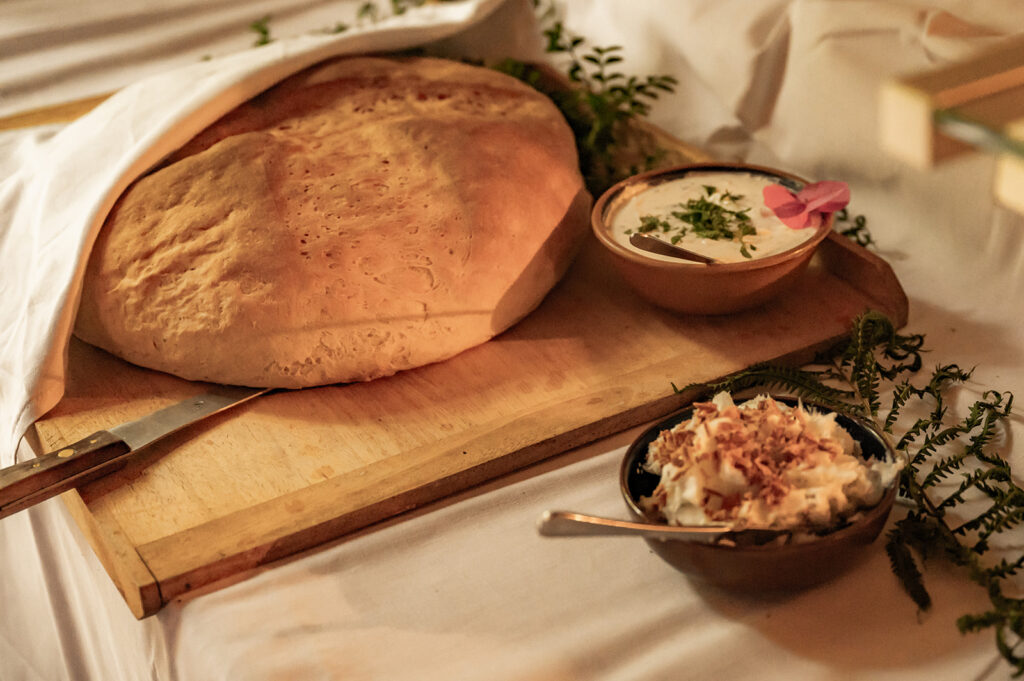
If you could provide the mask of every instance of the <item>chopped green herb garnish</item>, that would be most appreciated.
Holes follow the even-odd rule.
[[[737,233],[733,231],[733,224],[750,222],[745,211],[734,211],[704,197],[694,198],[681,205],[685,210],[679,213],[676,217],[692,226],[696,234],[704,238],[730,240],[736,238]]]
[[[734,202],[744,197],[726,192],[717,195],[718,189],[711,185],[701,185],[707,194],[680,204],[665,217],[651,215],[641,216],[641,225],[635,229],[642,234],[659,230],[667,235],[670,243],[677,244],[686,234],[690,233],[699,238],[733,241],[739,243],[741,256],[748,258],[752,257],[750,251],[756,250],[754,246],[743,241],[743,237],[756,235],[757,231],[751,222],[749,213],[752,208],[748,207],[737,210],[724,206],[720,201],[728,199]],[[633,230],[625,230],[629,235]]]
[[[250,29],[259,35],[254,43],[254,46],[262,46],[271,42],[269,23],[271,16],[268,14],[250,24]]]
[[[375,2],[371,1],[366,1],[358,9],[356,13],[357,20],[368,20],[375,23],[378,19],[380,11]]]
[[[656,216],[646,215],[648,216],[641,216],[641,224],[636,231],[642,234],[652,232],[660,229],[663,232],[667,232],[671,230],[671,226],[667,221]]]

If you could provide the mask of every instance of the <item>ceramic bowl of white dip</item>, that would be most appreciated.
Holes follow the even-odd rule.
[[[763,203],[763,187],[777,184],[796,194],[807,184],[803,179],[776,169],[744,164],[706,163],[662,169],[630,177],[609,188],[595,203],[592,213],[592,229],[617,271],[640,296],[660,307],[686,314],[718,315],[736,312],[762,305],[796,285],[819,244],[833,228],[833,214],[824,214],[818,225],[795,230],[787,226]],[[630,243],[630,235],[638,233],[657,238],[716,260],[710,264],[685,260],[640,249]]]
[[[866,462],[879,462],[882,467],[889,465],[888,473],[875,479],[877,500],[837,517],[834,523],[804,531],[783,532],[777,535],[767,532],[739,532],[712,543],[695,540],[644,538],[659,557],[698,583],[740,592],[778,592],[807,588],[832,579],[858,562],[865,554],[865,550],[880,534],[892,509],[898,488],[899,472],[892,450],[875,427],[859,419],[829,412],[821,407],[804,403],[803,408],[831,418],[852,438],[857,456]],[[658,524],[668,524],[663,512],[652,511],[651,499],[656,497],[662,476],[651,471],[648,455],[651,446],[662,433],[690,423],[695,412],[693,406],[658,422],[640,435],[628,449],[620,468],[620,489],[628,510],[635,520]],[[818,476],[827,475],[835,466],[819,463],[812,467]],[[797,400],[780,396],[775,400],[791,408],[797,407]],[[820,478],[809,498],[821,497]],[[764,513],[759,510],[752,522],[765,522]],[[849,480],[848,472],[840,468],[836,475]],[[709,486],[721,488],[722,483],[705,481]],[[687,524],[700,525],[690,515]]]

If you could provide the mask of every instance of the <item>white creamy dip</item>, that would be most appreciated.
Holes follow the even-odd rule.
[[[688,173],[678,178],[648,187],[623,201],[611,218],[611,231],[615,240],[631,250],[655,259],[678,262],[679,259],[638,249],[629,242],[630,235],[638,231],[722,262],[740,262],[784,252],[810,239],[816,232],[815,228],[789,229],[763,202],[763,188],[779,182],[770,176],[744,172],[709,171]],[[688,214],[692,217],[695,211],[700,215],[720,213],[727,229],[735,233],[735,238],[709,238],[700,234],[709,232],[679,217]],[[697,225],[709,225],[708,220],[696,217]],[[714,204],[719,208],[709,208],[707,204]]]
[[[785,405],[763,395],[736,406],[728,393],[718,393],[711,402],[694,404],[693,418],[659,434],[649,447],[645,468],[662,479],[651,497],[642,499],[644,509],[674,525],[697,525],[723,523],[782,529],[793,528],[825,529],[836,525],[863,509],[876,505],[894,482],[901,465],[895,462],[863,459],[853,438],[836,422],[834,413],[825,414]]]

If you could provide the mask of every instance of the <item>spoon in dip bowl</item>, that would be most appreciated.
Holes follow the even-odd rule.
[[[636,233],[630,235],[629,240],[630,244],[636,247],[653,253],[682,259],[705,264],[715,264],[721,261],[677,246],[661,239],[644,234]]]
[[[555,537],[584,536],[641,536],[649,539],[672,540],[682,540],[705,543],[714,543],[728,536],[738,543],[748,543],[761,544],[791,532],[787,530],[733,526],[724,524],[678,526],[661,523],[638,522],[607,518],[566,511],[545,511],[538,522],[538,531],[542,536]],[[741,536],[744,541],[737,541]]]
[[[875,478],[865,469],[862,474],[872,479],[873,492],[860,504],[835,518],[785,517],[758,511],[734,517],[719,512],[720,520],[691,520],[701,515],[675,513],[669,522],[658,503],[662,475],[651,470],[649,460],[653,444],[666,432],[670,433],[692,421],[698,410],[705,415],[700,418],[708,427],[709,419],[727,421],[721,410],[731,412],[727,403],[694,405],[649,427],[628,447],[619,469],[619,487],[631,521],[613,520],[575,513],[547,512],[538,523],[538,532],[545,537],[630,534],[641,537],[658,557],[696,582],[740,592],[790,591],[807,588],[837,576],[866,555],[865,549],[881,533],[894,504],[899,485],[899,465],[887,440],[873,424],[805,402],[782,396],[771,400],[792,410],[813,410],[825,419],[808,431],[819,445],[824,438],[823,426],[839,426],[853,441],[856,457],[869,467],[892,474]],[[832,471],[844,459],[836,458],[831,464],[806,468],[806,474]],[[823,486],[812,484],[815,498],[824,498]],[[664,453],[671,443],[666,439],[656,449]],[[749,401],[753,406],[767,401],[761,397]],[[766,414],[777,411],[766,403]],[[706,482],[717,484],[723,481],[707,478]],[[844,494],[855,492],[844,484]],[[839,437],[837,430],[826,439]],[[690,441],[684,435],[678,444]],[[720,413],[711,415],[711,406]],[[867,494],[866,487],[856,493]]]

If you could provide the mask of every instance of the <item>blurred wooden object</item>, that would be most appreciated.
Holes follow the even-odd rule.
[[[994,192],[998,199],[1012,209],[1024,214],[1024,36],[1001,41],[998,46],[967,61],[893,80],[883,85],[879,100],[880,145],[885,152],[915,168],[926,169],[948,158],[979,149],[998,155]]]
[[[1005,131],[1006,138],[1015,144],[1015,150],[1011,153],[1002,153],[999,157],[996,170],[995,183],[995,194],[1006,205],[1019,213],[1024,214],[1024,119],[1020,119],[1006,126]],[[1024,109],[1024,91],[1018,104]]]

